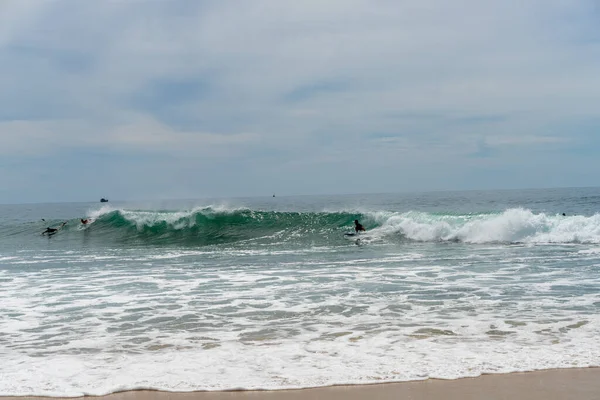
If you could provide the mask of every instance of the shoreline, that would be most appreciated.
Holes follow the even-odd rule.
[[[171,392],[156,390],[128,390],[100,396],[58,397],[28,396],[0,396],[0,400],[53,399],[75,399],[130,400],[247,400],[263,399],[270,400],[302,400],[306,399],[325,400],[354,400],[369,399],[378,400],[399,399],[422,400],[506,400],[511,399],[556,400],[570,399],[583,400],[596,400],[600,398],[600,367],[595,367],[557,369],[501,374],[487,374],[471,378],[461,378],[453,380],[434,379],[389,383],[358,385],[340,385],[314,388],[275,390],[254,390]]]

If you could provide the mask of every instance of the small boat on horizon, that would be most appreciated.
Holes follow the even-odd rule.
[[[105,203],[103,202],[108,202],[108,199],[104,198],[101,198],[100,202]]]

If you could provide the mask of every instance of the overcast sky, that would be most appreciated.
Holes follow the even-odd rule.
[[[312,194],[547,187],[597,186],[600,178],[600,3],[596,0],[337,0],[267,1],[133,0],[129,1],[1,0],[0,5],[0,203],[63,201],[95,201],[104,196],[114,200]]]

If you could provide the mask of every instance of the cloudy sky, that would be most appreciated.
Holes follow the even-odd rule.
[[[97,201],[102,195],[116,200],[347,193],[546,187],[598,186],[600,171],[600,3],[596,0],[306,0],[300,1],[264,0],[233,1],[175,0],[86,1],[76,0],[1,0],[0,5],[0,203],[63,201]]]

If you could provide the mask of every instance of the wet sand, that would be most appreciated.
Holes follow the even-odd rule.
[[[466,378],[455,380],[442,380],[432,379],[424,381],[367,385],[341,386],[293,390],[269,391],[186,392],[169,392],[145,390],[126,391],[103,396],[85,396],[91,398],[106,400],[242,400],[250,399],[283,400],[303,400],[307,399],[324,400],[385,400],[389,399],[422,400],[517,400],[521,399],[530,400],[596,400],[600,399],[600,368],[571,369],[551,370],[521,373],[486,375],[475,378]],[[50,399],[41,397],[0,397],[1,400]]]

